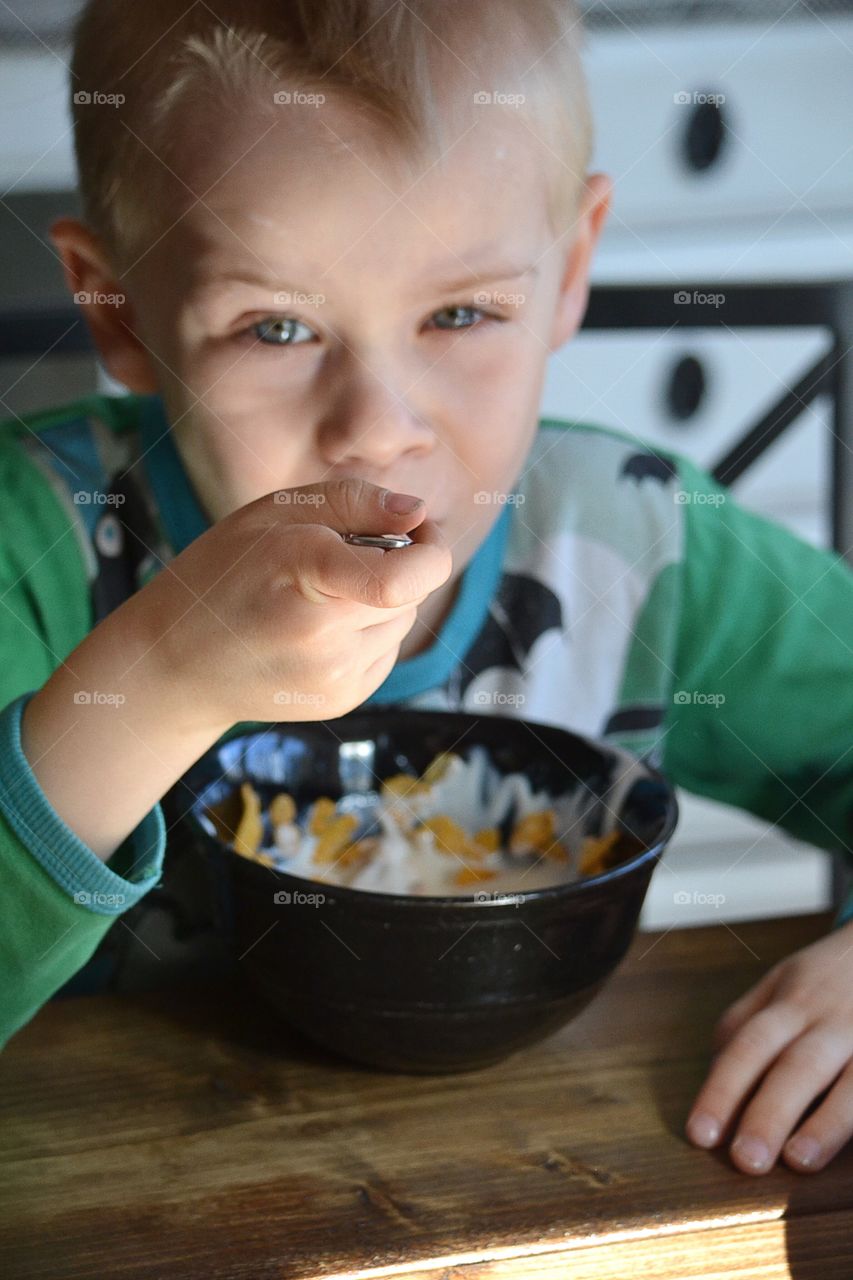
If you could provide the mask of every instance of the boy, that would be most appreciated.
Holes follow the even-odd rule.
[[[587,171],[591,137],[570,0],[473,0],[464,6],[390,0],[222,0],[188,7],[180,0],[89,0],[77,32],[72,70],[77,152],[86,221],[59,220],[52,237],[108,371],[134,394],[92,400],[5,427],[1,455],[4,680],[0,718],[0,847],[5,887],[2,1032],[6,1038],[87,961],[109,926],[159,881],[166,837],[160,799],[202,753],[243,722],[290,719],[332,719],[364,703],[487,709],[560,724],[650,754],[681,786],[746,808],[827,849],[852,846],[853,577],[842,561],[741,510],[709,477],[681,457],[650,458],[632,437],[592,427],[536,421],[545,360],[575,333],[586,305],[590,259],[610,205],[610,179]],[[730,1151],[741,1171],[764,1173],[781,1153],[798,1170],[822,1168],[853,1133],[853,924],[843,912],[829,936],[777,967],[728,1011],[718,1030],[719,1055],[690,1115],[690,1139],[714,1146],[754,1087]],[[344,544],[342,532],[410,532],[414,545],[391,553]],[[828,1096],[798,1128],[803,1111],[825,1089]]]

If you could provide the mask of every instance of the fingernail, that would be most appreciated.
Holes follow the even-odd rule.
[[[383,493],[382,500],[384,508],[394,514],[409,514],[422,504],[423,499],[387,490]]]
[[[702,1146],[711,1146],[718,1140],[720,1133],[720,1126],[714,1117],[705,1112],[700,1112],[690,1118],[688,1122],[688,1129],[691,1139]]]
[[[737,1137],[732,1144],[730,1152],[742,1162],[757,1170],[763,1169],[769,1164],[770,1158],[769,1149],[763,1141],[750,1135]]]
[[[797,1135],[788,1142],[784,1149],[785,1155],[801,1165],[808,1167],[815,1165],[821,1154],[821,1146],[814,1138],[807,1135]]]

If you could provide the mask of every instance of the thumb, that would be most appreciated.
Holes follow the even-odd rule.
[[[426,515],[426,507],[422,499],[414,495],[400,494],[362,479],[343,478],[274,492],[273,499],[286,515],[288,523],[322,523],[340,533],[363,533],[406,532],[420,523]]]

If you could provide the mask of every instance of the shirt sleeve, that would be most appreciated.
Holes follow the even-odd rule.
[[[839,555],[812,547],[776,523],[741,508],[728,492],[685,458],[678,459],[681,489],[675,499],[683,506],[685,542],[671,701],[665,725],[663,767],[676,784],[698,794],[747,810],[816,846],[853,857],[853,572]],[[836,918],[835,927],[853,916],[853,895]]]
[[[165,847],[165,823],[160,805],[153,808],[105,864],[62,820],[48,802],[20,748],[20,721],[23,708],[35,691],[30,691],[0,713],[0,874],[4,888],[4,917],[0,940],[0,1047],[10,1035],[33,1016],[49,997],[86,963],[113,921],[159,881]]]
[[[0,882],[3,886],[0,937],[0,1046],[38,1011],[44,1002],[84,965],[116,918],[158,882],[165,848],[165,826],[161,806],[154,807],[105,864],[60,818],[42,790],[22,750],[20,727],[25,704],[86,633],[88,621],[87,586],[74,533],[54,494],[20,449],[4,441],[0,447],[0,722]]]

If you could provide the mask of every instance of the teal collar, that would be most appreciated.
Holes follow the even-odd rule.
[[[464,665],[464,658],[482,627],[501,576],[509,524],[510,507],[505,505],[497,520],[463,572],[457,597],[434,642],[424,651],[411,658],[397,662],[383,683],[362,705],[367,706],[402,701],[444,683],[457,665]]]
[[[383,683],[362,705],[371,706],[402,701],[444,683],[455,667],[461,664],[483,624],[501,576],[510,518],[510,507],[506,505],[463,572],[457,597],[437,636],[429,648],[409,659],[398,661]],[[211,525],[192,486],[174,443],[161,396],[140,396],[140,437],[143,453],[143,462],[168,539],[177,556]]]
[[[142,464],[147,474],[167,537],[176,556],[210,527],[210,523],[192,486],[174,442],[161,397],[157,395],[140,396],[140,440],[142,448]]]

